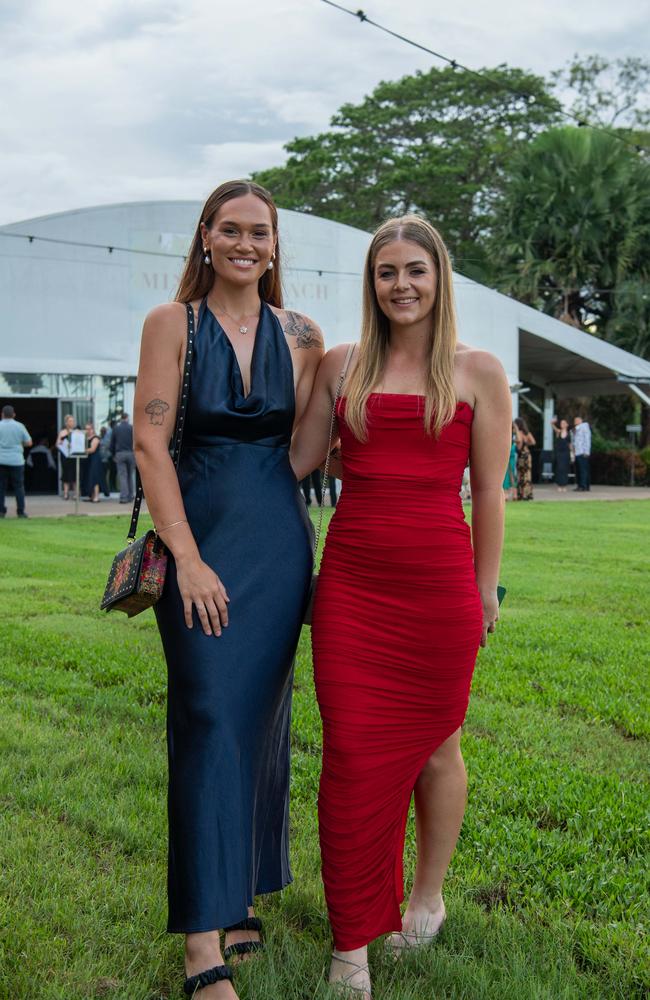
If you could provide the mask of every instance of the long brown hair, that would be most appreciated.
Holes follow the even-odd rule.
[[[428,221],[413,214],[383,222],[374,235],[367,254],[364,268],[362,325],[357,364],[350,377],[346,391],[345,419],[356,437],[363,442],[367,439],[366,407],[369,395],[378,384],[385,369],[390,339],[390,322],[380,308],[375,291],[374,270],[378,252],[393,241],[403,240],[415,243],[425,250],[433,260],[437,278],[437,289],[432,313],[429,344],[430,360],[427,370],[424,423],[426,432],[437,436],[444,425],[452,420],[458,404],[453,377],[457,333],[451,264],[448,252],[440,234]]]
[[[281,276],[281,258],[278,231],[278,214],[276,206],[270,193],[263,187],[251,181],[237,180],[223,183],[210,194],[202,210],[176,294],[175,300],[183,303],[201,299],[207,295],[213,286],[215,275],[213,267],[204,263],[203,239],[201,233],[201,222],[209,229],[212,225],[215,216],[221,206],[230,200],[252,194],[264,202],[270,208],[273,232],[276,241],[274,266],[272,270],[265,270],[259,281],[258,288],[261,300],[279,308],[283,307]]]

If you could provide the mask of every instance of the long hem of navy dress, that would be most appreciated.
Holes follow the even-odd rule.
[[[460,721],[430,749],[422,756],[408,784],[409,789],[403,809],[403,817],[399,828],[400,832],[397,838],[394,851],[395,859],[395,872],[400,871],[403,861],[406,827],[410,805],[417,781],[427,761],[446,740],[450,738],[462,725],[464,720]],[[396,876],[395,883],[395,897],[394,906],[399,916],[393,920],[380,922],[370,938],[366,935],[358,938],[352,938],[342,943],[334,937],[334,946],[337,951],[348,952],[364,947],[383,935],[402,931],[402,917],[400,908],[404,898],[404,890],[403,883],[398,889]]]
[[[237,912],[234,916],[229,914],[219,924],[200,925],[185,927],[172,926],[168,924],[167,929],[167,933],[172,934],[183,934],[206,933],[223,929],[231,926],[245,919],[248,915],[248,908],[255,906],[255,899],[259,896],[270,895],[282,891],[294,882],[293,876],[289,876],[281,885],[269,888],[259,887],[256,892],[255,897],[247,904],[243,910]]]

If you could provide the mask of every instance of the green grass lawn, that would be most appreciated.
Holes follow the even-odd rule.
[[[578,504],[509,505],[502,581],[509,588],[497,634],[480,654],[463,742],[470,783],[467,817],[446,886],[448,922],[436,946],[395,964],[377,943],[371,951],[375,1000],[642,998],[650,987],[648,951],[648,833],[650,606],[650,504],[585,502]],[[97,997],[151,1000],[182,997],[182,938],[165,934],[165,668],[153,616],[103,615],[97,608],[111,559],[126,531],[126,518],[94,518],[0,522],[0,1000],[82,1000]],[[293,722],[292,851],[295,883],[281,895],[260,904],[269,942],[266,954],[237,973],[241,1000],[325,1000],[329,937],[320,882],[316,816],[320,729],[311,676],[309,632],[304,630],[298,658]],[[414,833],[409,823],[407,871],[412,872]]]

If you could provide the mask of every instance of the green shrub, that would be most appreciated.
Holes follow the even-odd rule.
[[[599,433],[598,429],[592,428],[592,453],[611,453],[621,449],[625,449],[629,447],[629,440],[622,438],[605,438]]]
[[[635,485],[642,485],[647,482],[648,474],[648,466],[639,453],[630,449],[619,448],[611,451],[593,451],[591,458],[591,478],[593,483],[599,485],[612,485],[619,486],[630,485],[631,477],[631,466],[634,462],[634,479]]]

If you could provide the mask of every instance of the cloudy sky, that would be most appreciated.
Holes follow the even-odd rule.
[[[441,63],[315,0],[0,0],[0,224],[51,212],[109,202],[166,198],[203,199],[219,181],[283,162],[283,144],[295,136],[321,131],[342,102],[359,100],[379,82]],[[562,65],[574,54],[645,55],[648,48],[647,7],[641,0],[535,0],[461,0],[445,5],[423,0],[400,4],[390,0],[364,0],[363,8],[371,18],[474,68],[505,62],[545,74]],[[359,0],[342,5],[358,8]]]

